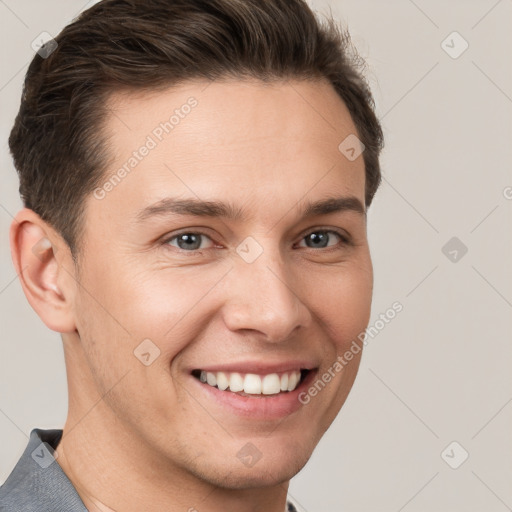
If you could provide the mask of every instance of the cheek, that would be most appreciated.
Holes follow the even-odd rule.
[[[368,258],[346,268],[341,269],[337,272],[333,271],[323,278],[317,276],[316,284],[311,283],[311,289],[308,294],[310,307],[315,310],[316,315],[321,321],[324,327],[335,344],[338,354],[342,351],[366,328],[370,318],[373,286],[373,276],[371,262]]]
[[[215,288],[229,269],[230,265],[221,265],[200,271],[198,267],[166,268],[139,273],[132,272],[133,278],[111,284],[110,298],[109,302],[112,314],[118,322],[107,319],[113,329],[120,330],[119,323],[130,333],[132,350],[145,339],[152,340],[160,351],[159,364],[164,364],[164,360],[171,359],[195,339],[210,321],[215,311],[211,298],[215,293]]]

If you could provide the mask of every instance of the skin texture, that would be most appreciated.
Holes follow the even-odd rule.
[[[193,96],[198,103],[104,198],[87,197],[84,245],[78,274],[64,240],[31,210],[21,209],[11,226],[12,257],[28,301],[49,328],[62,333],[69,389],[69,410],[57,459],[90,511],[196,511],[283,512],[289,481],[303,466],[344,403],[356,377],[361,351],[313,399],[294,413],[276,420],[257,420],[240,415],[214,401],[191,374],[191,369],[243,361],[273,363],[301,359],[313,361],[321,376],[369,324],[373,277],[366,231],[366,215],[349,210],[303,219],[300,212],[305,202],[340,196],[354,196],[364,205],[365,174],[362,156],[350,162],[338,149],[339,143],[356,130],[345,106],[328,82],[285,81],[268,84],[256,81],[227,80],[184,84],[165,91],[115,94],[104,128],[113,155],[106,178],[119,169],[160,123]],[[167,196],[231,202],[245,211],[245,220],[175,215],[158,216],[137,224],[137,211]],[[327,248],[308,245],[306,234],[320,230],[339,230],[350,237],[350,245],[331,232]],[[264,251],[252,264],[245,261],[235,250],[250,235]],[[160,355],[147,367],[133,353],[146,338],[159,348]],[[201,249],[185,250],[171,234],[202,231]],[[250,441],[261,452],[261,459],[249,468],[235,455]],[[46,236],[53,246],[45,249],[40,240]]]

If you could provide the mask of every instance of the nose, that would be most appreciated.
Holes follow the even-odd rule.
[[[297,276],[285,264],[280,258],[270,256],[269,251],[265,251],[256,261],[249,263],[239,259],[228,276],[228,280],[225,284],[226,301],[223,308],[223,318],[226,325],[231,331],[239,331],[243,330],[256,331],[266,341],[276,343],[290,338],[298,328],[308,326],[311,321],[311,312],[301,299],[301,288],[298,284]]]

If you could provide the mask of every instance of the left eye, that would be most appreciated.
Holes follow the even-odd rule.
[[[194,233],[182,233],[174,236],[165,242],[166,244],[173,245],[171,242],[176,240],[178,248],[187,251],[192,251],[200,249],[204,249],[206,247],[201,247],[201,241],[202,237],[212,240],[204,234],[200,233]]]
[[[315,231],[310,233],[304,237],[301,241],[306,241],[306,247],[313,248],[323,248],[327,247],[331,245],[337,245],[327,243],[331,240],[333,233],[342,242],[346,242],[346,239],[340,234],[335,231],[329,230],[324,230],[322,231]],[[309,241],[311,245],[307,245]]]

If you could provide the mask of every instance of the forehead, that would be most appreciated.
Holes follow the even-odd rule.
[[[203,81],[189,82],[165,90],[141,91],[125,91],[112,94],[107,103],[106,130],[116,145],[133,147],[138,141],[131,136],[139,137],[141,131],[158,139],[164,137],[167,143],[172,142],[166,135],[187,135],[201,132],[208,136],[199,141],[203,145],[234,145],[252,140],[263,137],[278,139],[296,136],[302,140],[308,138],[317,143],[323,140],[329,145],[333,140],[325,140],[328,133],[336,139],[346,134],[356,134],[356,129],[347,108],[332,86],[326,80],[306,81],[282,81],[264,82],[257,80],[218,79],[214,81]]]
[[[193,197],[208,200],[228,199],[231,204],[244,204],[245,211],[264,209],[270,217],[272,208],[299,201],[307,196],[348,195],[358,197],[364,205],[364,164],[362,156],[351,161],[342,154],[338,147],[346,138],[357,133],[347,108],[329,83],[322,81],[297,81],[264,83],[260,81],[221,80],[210,82],[190,82],[164,91],[124,92],[110,97],[104,130],[109,142],[112,159],[101,186],[107,183],[105,199],[88,206],[104,211],[105,216],[123,212],[124,218],[135,220],[135,216],[144,206],[170,196]]]

